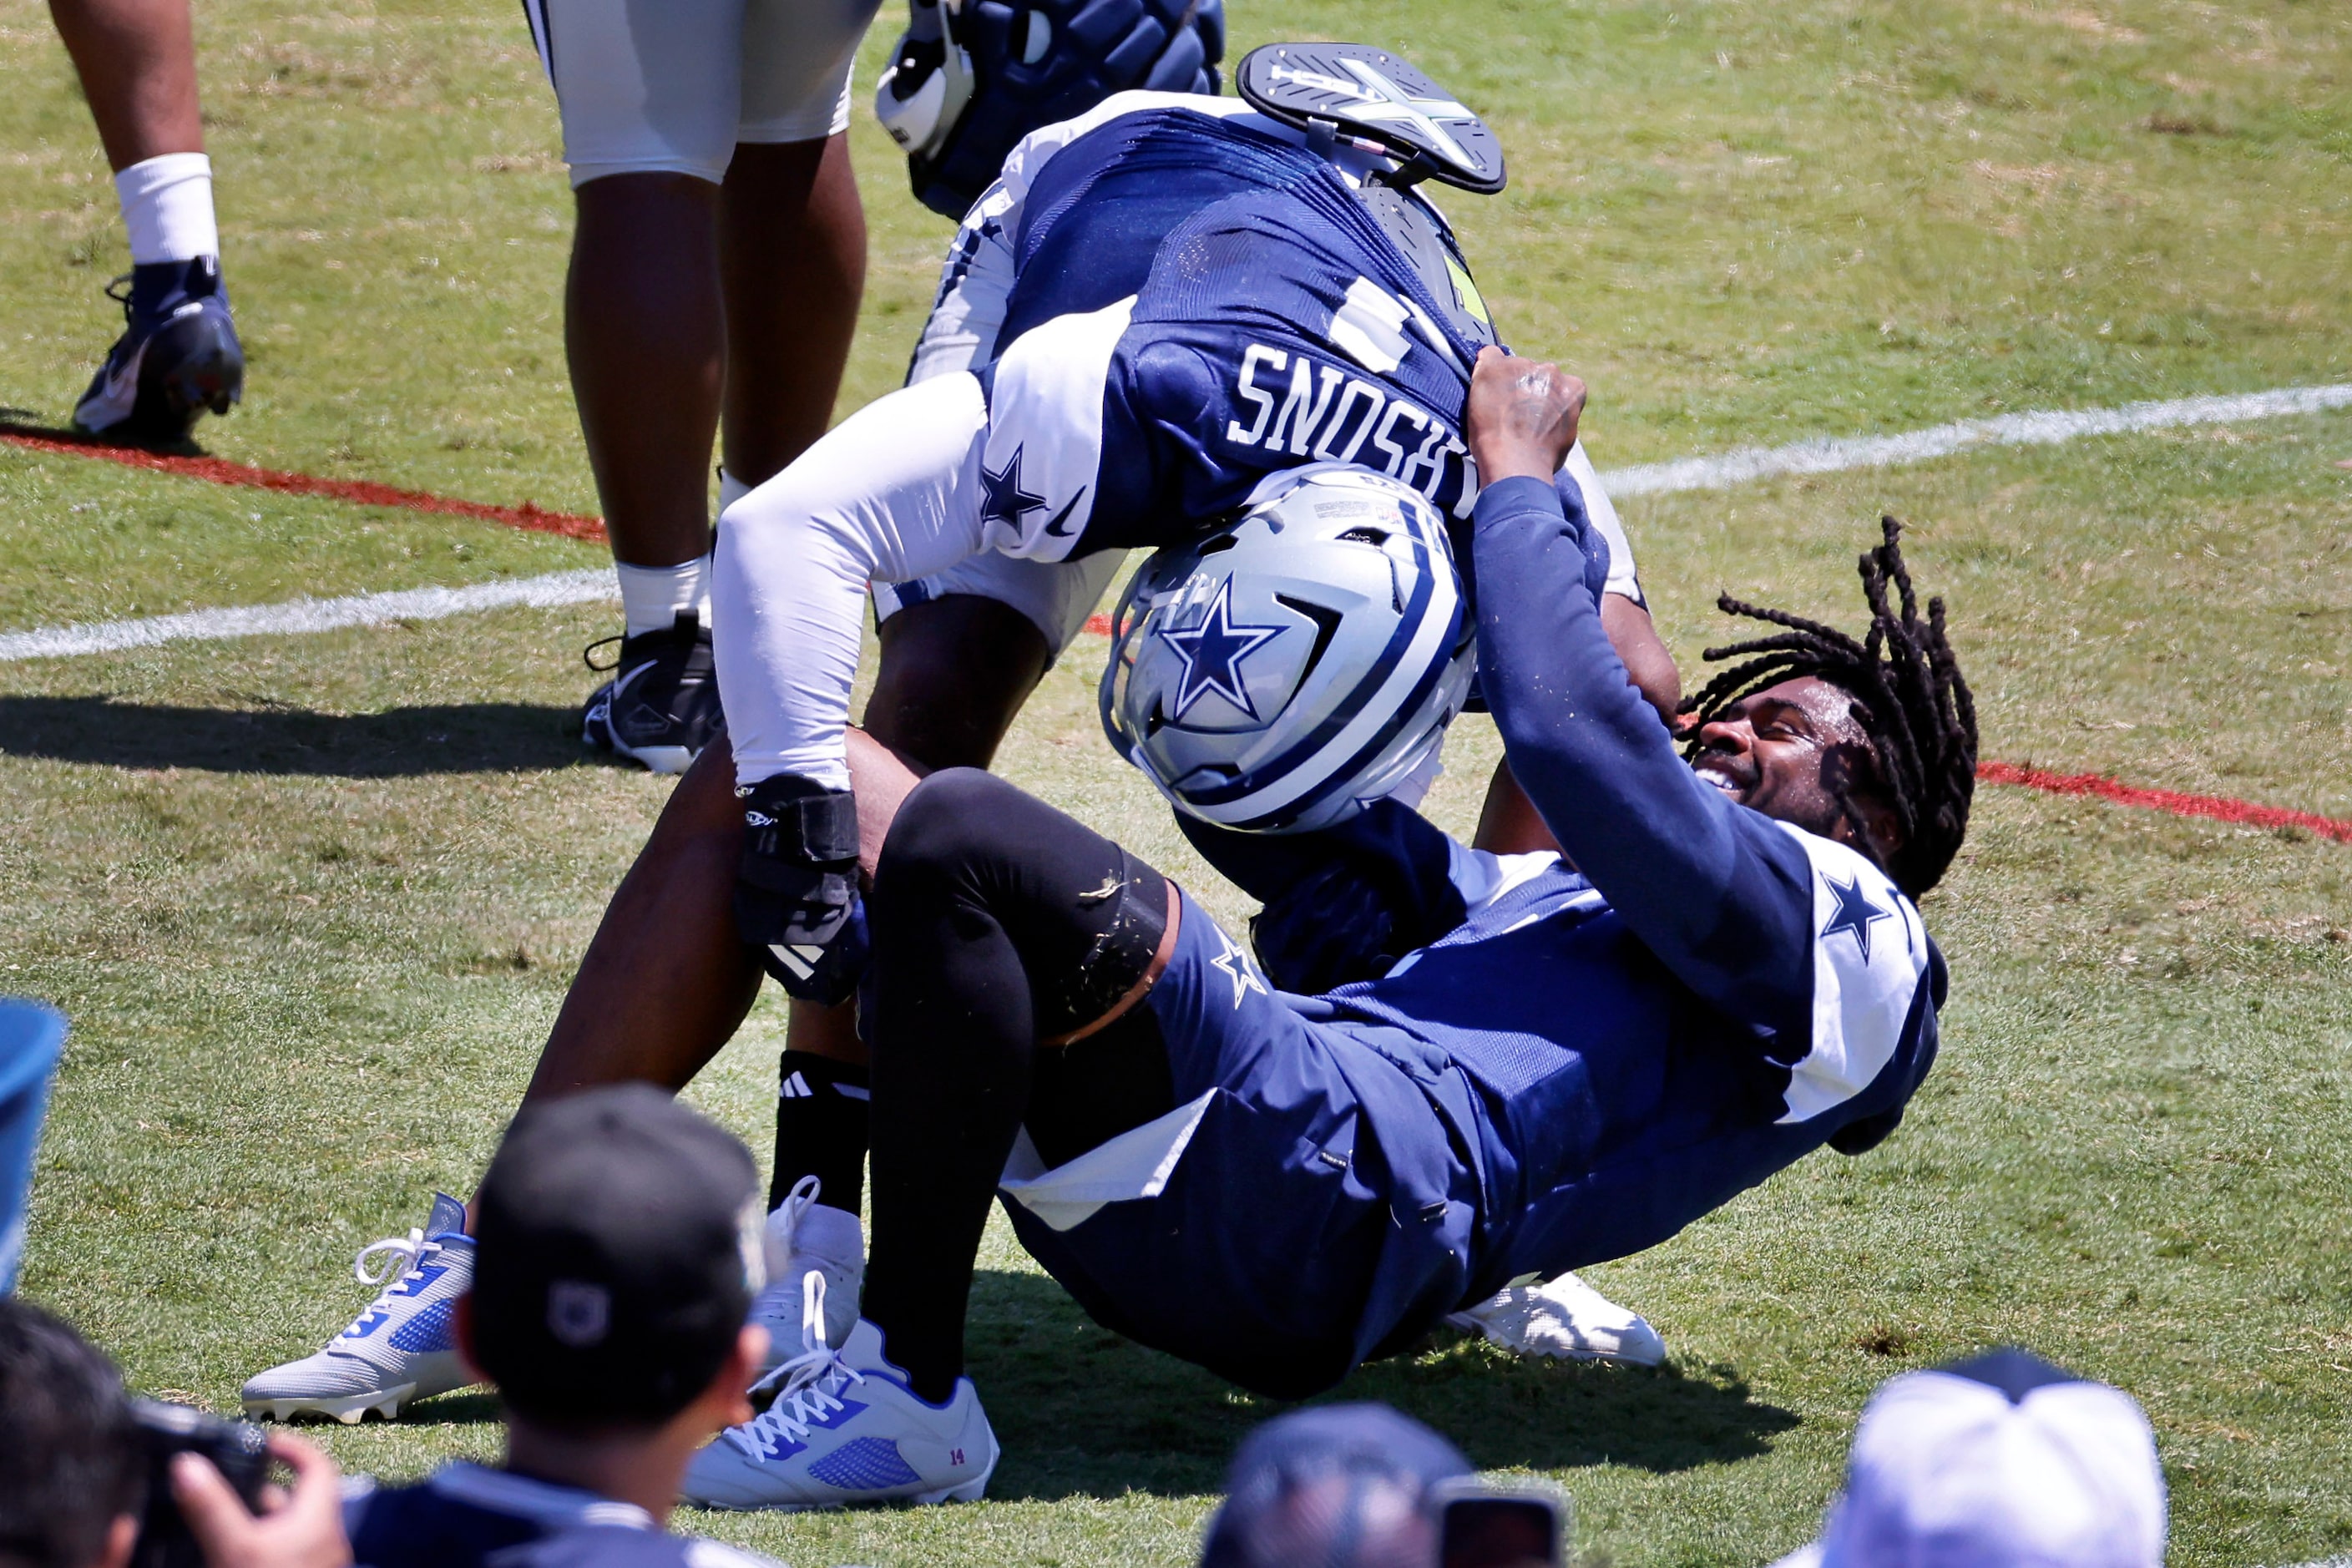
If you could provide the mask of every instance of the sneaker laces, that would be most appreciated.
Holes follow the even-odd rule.
[[[778,1277],[768,1282],[754,1308],[755,1312],[779,1301],[793,1288],[787,1272],[790,1259],[796,1251],[797,1234],[801,1222],[818,1201],[822,1190],[820,1178],[812,1173],[799,1179],[774,1213],[782,1216],[781,1226],[785,1237],[782,1248],[784,1268],[780,1269]]]
[[[824,1276],[813,1268],[803,1276],[803,1352],[781,1363],[751,1388],[753,1394],[775,1388],[774,1403],[751,1421],[725,1433],[725,1437],[755,1460],[772,1457],[782,1443],[804,1443],[812,1426],[845,1405],[835,1391],[865,1379],[863,1373],[848,1364],[828,1342],[824,1321]]]
[[[354,1278],[363,1285],[382,1287],[376,1298],[344,1333],[349,1336],[379,1314],[387,1311],[395,1298],[404,1296],[426,1262],[445,1249],[444,1243],[427,1238],[421,1228],[412,1229],[405,1237],[389,1237],[372,1244],[358,1254],[353,1265]],[[380,1266],[371,1270],[369,1261],[379,1253],[388,1255]]]
[[[583,648],[582,656],[583,664],[591,673],[606,674],[617,669],[623,656],[617,653],[610,663],[598,664],[593,657],[599,649],[614,645],[625,645],[627,637],[624,634],[604,637],[592,642]]]
[[[105,287],[104,291],[108,298],[121,305],[127,328],[131,322],[133,315],[131,293],[135,274],[127,272],[112,278]]]

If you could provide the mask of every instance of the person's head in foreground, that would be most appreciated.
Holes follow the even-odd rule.
[[[1432,1568],[1439,1557],[1441,1484],[1473,1473],[1468,1460],[1437,1432],[1382,1405],[1352,1403],[1299,1411],[1273,1419],[1252,1433],[1238,1449],[1228,1475],[1226,1499],[1209,1525],[1200,1568]]]
[[[268,1563],[273,1568],[339,1568],[352,1560],[337,1513],[340,1474],[324,1453],[286,1434],[271,1436],[268,1450],[295,1472],[293,1492],[266,1489],[257,1518],[209,1463],[191,1451],[172,1458],[169,1499],[151,1496],[151,1463],[164,1456],[152,1447],[111,1362],[64,1322],[26,1303],[0,1295],[0,1568],[122,1568],[134,1555],[152,1562],[160,1536],[142,1545],[142,1526],[185,1530],[211,1565]],[[150,1405],[150,1427],[153,1413],[189,1414]]]
[[[119,1568],[130,1556],[144,1488],[137,1439],[119,1376],[110,1362],[69,1328],[38,1309],[10,1298],[0,1298],[0,1564],[16,1568]]]
[[[1941,597],[1929,600],[1924,619],[1897,542],[1901,526],[1892,516],[1883,519],[1884,542],[1860,558],[1860,574],[1873,619],[1860,641],[1827,625],[1721,595],[1721,610],[1784,628],[1772,636],[1704,651],[1707,661],[1743,659],[1680,705],[1693,718],[1689,757],[1702,776],[1740,804],[1866,853],[1914,900],[1931,889],[1946,871],[1964,837],[1975,777],[1977,727],[1972,697],[1947,638]]]
[[[1944,1369],[1902,1374],[1885,1384],[1864,1409],[1842,1491],[1830,1507],[1822,1539],[1785,1559],[1775,1568],[2159,1568],[2167,1531],[2166,1490],[2149,1424],[2135,1401],[2116,1387],[2084,1380],[2021,1351],[2005,1348]]]
[[[505,1472],[454,1464],[419,1486],[377,1494],[353,1510],[352,1540],[361,1560],[386,1568],[412,1562],[436,1531],[491,1541],[509,1520],[529,1537],[578,1526],[653,1530],[668,1517],[689,1455],[718,1429],[751,1418],[745,1391],[754,1377],[765,1334],[744,1324],[758,1281],[759,1188],[754,1163],[740,1142],[655,1088],[638,1084],[604,1087],[523,1107],[508,1131],[478,1189],[475,1285],[457,1305],[457,1339],[468,1360],[501,1393],[509,1427]]]

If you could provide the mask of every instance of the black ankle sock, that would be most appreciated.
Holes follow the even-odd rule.
[[[780,1205],[800,1178],[814,1174],[822,1184],[818,1202],[856,1215],[860,1210],[868,1143],[869,1076],[866,1068],[811,1052],[787,1049],[781,1056],[774,1163],[769,1194],[770,1210]]]

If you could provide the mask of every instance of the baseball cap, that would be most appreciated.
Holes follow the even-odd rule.
[[[756,1166],[741,1142],[648,1084],[608,1086],[528,1106],[515,1117],[488,1170],[478,1198],[473,1308],[475,1357],[516,1412],[533,1420],[586,1425],[658,1425],[704,1392],[733,1345],[761,1282],[760,1208]]]
[[[1227,1499],[1211,1522],[1202,1551],[1202,1568],[1425,1568],[1436,1560],[1440,1528],[1434,1492],[1439,1482],[1472,1474],[1472,1466],[1454,1446],[1430,1428],[1385,1405],[1365,1403],[1324,1406],[1285,1415],[1255,1430],[1238,1449],[1228,1478]]]
[[[1943,1369],[1898,1375],[1881,1387],[1864,1412],[1842,1492],[1832,1503],[1821,1541],[1783,1560],[1778,1568],[2160,1568],[2167,1533],[2166,1491],[2151,1429],[2138,1405],[2120,1390],[2079,1377],[2021,1350],[2004,1349]]]

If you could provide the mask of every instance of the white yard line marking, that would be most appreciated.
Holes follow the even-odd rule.
[[[1810,440],[1784,447],[1744,448],[1713,457],[1688,458],[1614,470],[1601,475],[1612,497],[1726,489],[1765,478],[1895,466],[1922,461],[1983,447],[2054,445],[2085,437],[2322,412],[2352,406],[2352,383],[2246,394],[2137,403],[2109,409],[2032,412],[1963,421],[1892,436]]]
[[[113,652],[177,641],[310,633],[414,620],[429,620],[510,606],[551,607],[618,597],[614,573],[607,566],[452,588],[436,587],[203,610],[167,616],[0,633],[0,661]]]
[[[1821,439],[1616,469],[1601,475],[1612,498],[1725,489],[1779,475],[1823,473],[1910,464],[1986,447],[2053,445],[2090,437],[2322,412],[2352,406],[2352,383],[2138,403],[2108,409],[2034,412],[1964,421],[1891,436]],[[505,607],[551,607],[618,597],[611,570],[596,568],[454,588],[430,588],[203,610],[171,616],[0,633],[0,662],[113,652],[177,641],[308,633],[408,620],[430,620]]]

